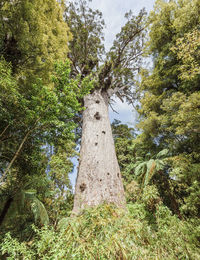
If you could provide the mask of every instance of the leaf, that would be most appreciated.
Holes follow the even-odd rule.
[[[62,218],[58,223],[57,229],[60,230],[64,228],[68,228],[66,227],[68,226],[70,221],[69,218]]]
[[[40,222],[40,224],[45,225],[47,225],[49,222],[49,218],[46,210],[42,202],[36,198],[34,198],[33,202],[31,204],[31,210],[34,216],[35,222]]]
[[[144,186],[145,186],[147,185],[154,174],[155,173],[155,169],[156,165],[155,160],[151,159],[147,162],[147,170],[145,175]]]
[[[155,164],[155,160],[154,159],[150,159],[146,164],[147,164],[147,172],[149,172],[153,169],[150,169],[153,167],[151,166]]]
[[[142,162],[144,163],[140,163],[135,169],[135,173],[134,171],[135,176],[137,176],[143,174],[146,168],[146,162]]]
[[[168,155],[169,151],[168,149],[164,149],[158,153],[156,157],[158,159],[165,157]]]
[[[157,171],[162,170],[164,169],[162,168],[164,168],[166,163],[162,160],[158,160],[154,161],[156,162],[156,169]]]

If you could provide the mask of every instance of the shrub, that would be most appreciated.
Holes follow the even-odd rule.
[[[51,227],[45,227],[40,230],[34,227],[35,235],[31,241],[20,243],[7,234],[1,246],[2,254],[8,253],[10,259],[28,259],[26,260],[43,259],[47,260],[54,259],[70,259],[81,260],[85,259],[89,260],[98,259],[102,260],[127,259],[198,259],[200,252],[196,238],[190,239],[191,230],[191,226],[172,215],[168,208],[159,203],[155,214],[156,226],[149,224],[148,219],[150,213],[146,213],[145,204],[128,204],[128,210],[116,209],[114,206],[105,204],[96,208],[85,210],[81,215],[71,218],[64,219],[60,222],[59,229],[55,230]],[[138,214],[141,210],[142,214]]]

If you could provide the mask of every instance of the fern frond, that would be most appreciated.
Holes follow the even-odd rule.
[[[160,151],[156,156],[157,159],[160,159],[166,157],[168,155],[169,151],[168,149],[164,149]]]

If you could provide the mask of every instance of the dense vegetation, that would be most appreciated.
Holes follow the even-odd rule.
[[[67,9],[63,1],[50,0],[36,1],[25,0],[7,1],[3,0],[0,4],[0,226],[0,258],[5,259],[198,259],[200,255],[200,155],[200,33],[200,4],[198,0],[175,0],[169,1],[157,0],[153,10],[145,22],[149,32],[143,49],[144,57],[152,60],[151,68],[140,68],[140,82],[135,82],[134,95],[137,99],[139,118],[137,129],[131,128],[115,120],[112,124],[113,136],[118,160],[123,178],[127,203],[126,210],[117,208],[113,205],[104,204],[84,211],[78,216],[70,217],[73,203],[73,193],[69,179],[69,175],[73,168],[70,158],[78,155],[75,148],[80,139],[81,125],[82,98],[91,91],[97,82],[94,77],[99,77],[97,59],[101,62],[101,54],[104,48],[101,43],[103,23],[100,12],[90,11],[89,22],[93,21],[94,16],[99,17],[94,26],[93,34],[83,30],[81,19],[73,9]],[[108,72],[108,76],[123,76],[123,82],[129,84],[132,77],[131,69],[124,70],[120,67]],[[115,49],[123,42],[125,36],[119,34],[114,43],[114,49],[109,53],[111,62],[109,69],[113,68],[116,57]],[[83,59],[81,53],[83,41],[90,34],[91,55]],[[110,63],[105,63],[99,71],[104,74]],[[132,103],[135,101],[128,95],[128,102]],[[122,32],[132,27],[122,28]],[[92,74],[88,72],[92,65]]]

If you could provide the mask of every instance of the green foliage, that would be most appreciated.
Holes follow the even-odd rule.
[[[133,167],[135,168],[134,170],[134,174],[137,180],[138,178],[142,179],[142,185],[145,187],[149,182],[152,178],[154,174],[163,170],[166,164],[164,160],[162,160],[163,157],[167,156],[169,150],[165,149],[161,151],[154,157],[156,157],[155,159],[151,159],[147,161],[136,161],[136,162]]]
[[[35,195],[36,195],[36,191],[29,190],[27,191],[22,191],[22,196],[24,196],[24,203],[26,200],[26,203],[30,208],[34,216],[35,223],[39,222],[42,225],[47,225],[49,222],[49,218],[45,208],[41,201],[38,200]]]
[[[133,178],[130,173],[131,169],[132,171],[132,166],[135,161],[136,153],[137,149],[135,149],[135,146],[133,142],[135,135],[135,129],[131,128],[117,120],[114,120],[112,124],[111,123],[113,138],[114,138],[116,153],[121,172],[124,180],[124,182],[130,183]]]
[[[33,216],[35,224],[44,225],[48,224],[49,222],[49,218],[46,210],[42,202],[37,198],[35,190],[23,190],[19,192],[18,192],[13,199],[13,202],[9,210],[8,215],[4,223],[4,227],[6,227],[6,225],[11,225],[11,223],[16,215],[22,215],[24,214],[29,215],[29,218]]]
[[[0,97],[3,110],[7,111],[8,115],[6,118],[1,117],[1,121],[2,125],[1,129],[2,133],[1,140],[5,142],[1,148],[2,158],[1,163],[8,163],[7,154],[14,155],[17,149],[21,143],[25,146],[30,145],[30,141],[23,144],[24,136],[28,134],[27,138],[32,141],[31,146],[40,147],[46,142],[50,143],[58,141],[59,138],[64,140],[71,139],[73,136],[72,130],[76,127],[75,123],[71,120],[77,112],[81,110],[81,106],[78,100],[83,95],[82,93],[89,91],[90,87],[80,89],[77,85],[77,81],[69,79],[70,69],[69,62],[57,64],[53,78],[54,87],[50,88],[42,84],[40,80],[29,89],[26,93],[20,94],[17,87],[13,90],[15,95],[9,95],[9,94],[12,89],[8,88],[1,89],[3,94]],[[10,104],[5,103],[4,95],[8,96]],[[18,160],[21,167],[20,160],[23,160],[23,157],[15,159],[16,164]],[[10,138],[7,140],[4,135],[9,135]],[[12,147],[10,147],[10,139],[12,139]],[[27,96],[27,92],[32,94]]]
[[[68,175],[72,168],[67,158],[73,156],[74,145],[72,140],[74,139],[74,129],[76,125],[73,121],[75,114],[83,109],[79,101],[84,94],[89,92],[93,83],[87,84],[87,77],[79,88],[80,79],[72,80],[69,78],[70,70],[70,65],[67,60],[66,63],[60,62],[56,64],[54,73],[52,79],[52,87],[50,88],[42,84],[41,80],[29,87],[25,93],[20,93],[18,85],[13,77],[8,72],[2,83],[3,86],[0,98],[2,106],[4,112],[1,118],[1,144],[0,149],[1,153],[0,158],[1,188],[0,196],[2,202],[0,206],[2,214],[8,198],[14,198],[16,193],[18,193],[25,187],[40,191],[41,201],[46,203],[47,210],[52,213],[51,220],[55,222],[57,221],[60,205],[53,211],[50,206],[49,199],[55,200],[52,195],[48,195],[47,189],[53,193],[55,197],[66,189],[70,188]],[[54,145],[56,152],[52,158],[52,171],[56,171],[56,175],[50,179],[46,173],[46,169],[49,162],[45,146]],[[60,203],[53,202],[51,206],[58,204],[63,205],[65,214],[70,209],[68,203],[73,198],[68,192],[64,197],[60,195]],[[38,208],[44,214],[44,208],[40,202],[35,200],[32,204],[32,208],[37,215]],[[64,180],[60,191],[56,192],[56,183],[60,183]],[[61,198],[69,198],[65,202],[61,202]],[[22,213],[20,222],[25,220]],[[12,83],[12,88],[6,87]],[[4,94],[8,99],[3,100]],[[6,227],[13,229],[10,225]],[[6,71],[2,69],[2,74]],[[8,116],[4,116],[6,111]],[[65,168],[61,169],[64,164]],[[9,217],[10,211],[7,212]],[[67,150],[67,142],[69,142]],[[47,197],[46,202],[44,197]],[[59,210],[55,215],[56,210]]]
[[[78,0],[80,1],[69,2],[66,7],[66,21],[74,37],[70,42],[69,47],[71,51],[68,56],[72,62],[72,75],[73,77],[80,74],[82,79],[89,75],[91,75],[95,82],[94,87],[103,89],[110,96],[116,93],[121,98],[126,98],[131,102],[133,102],[133,89],[131,88],[135,82],[135,76],[138,71],[141,64],[142,50],[144,42],[145,32],[145,25],[146,13],[143,8],[136,17],[131,11],[124,16],[127,20],[126,24],[121,29],[120,33],[117,34],[112,46],[110,50],[106,53],[105,52],[103,42],[103,35],[104,23],[101,12],[97,10],[93,11],[86,1]]]
[[[103,32],[104,22],[102,18],[102,13],[97,10],[93,11],[88,5],[87,1],[77,1],[68,3],[65,10],[65,19],[73,35],[73,38],[70,42],[69,46],[70,50],[69,57],[72,62],[72,75],[81,74],[83,79],[93,71],[97,70],[100,62],[102,61],[102,57],[104,53],[104,45],[102,44],[103,36]]]
[[[199,67],[200,55],[200,33],[197,27],[190,32],[186,33],[185,33],[183,37],[176,40],[176,44],[172,49],[172,50],[175,54],[176,52],[178,57],[182,64],[180,67],[179,71],[181,72],[180,77],[183,80],[189,80],[193,79],[199,75],[200,73]]]
[[[175,0],[167,2],[162,0],[158,0],[155,4],[154,8],[149,17],[149,38],[146,45],[146,54],[153,59],[153,67],[150,71],[144,70],[141,72],[142,80],[139,89],[141,106],[138,111],[142,117],[138,126],[143,132],[137,139],[136,143],[148,144],[147,151],[154,155],[156,150],[169,149],[171,157],[166,161],[167,165],[166,174],[169,176],[170,188],[173,195],[179,203],[178,207],[182,212],[185,217],[199,217],[199,204],[193,199],[194,205],[189,205],[190,197],[195,197],[194,193],[194,189],[189,189],[194,185],[199,187],[200,158],[199,156],[200,152],[198,144],[200,139],[200,118],[199,79],[199,64],[200,60],[199,53],[199,27],[200,23],[199,14],[200,8],[199,1],[195,0],[188,1],[184,0],[178,1]],[[198,197],[198,189],[196,189],[196,197]],[[158,174],[154,179],[159,178]]]
[[[191,238],[190,233],[192,232],[191,225],[177,219],[167,208],[162,205],[158,205],[154,224],[148,224],[148,219],[152,217],[144,208],[143,204],[128,204],[128,211],[119,210],[110,205],[103,205],[97,208],[86,210],[79,216],[74,217],[70,219],[65,219],[65,223],[60,230],[55,231],[51,228],[44,227],[42,230],[34,229],[35,234],[31,241],[20,243],[7,234],[1,246],[1,250],[3,254],[7,253],[10,259],[38,259],[66,259],[70,258],[77,259],[147,259],[198,259],[199,254],[198,243],[195,237]]]
[[[41,216],[40,212],[45,215],[45,210],[42,203],[51,183],[46,171],[49,160],[46,147],[52,145],[59,147],[64,140],[71,143],[74,137],[75,124],[72,119],[81,109],[79,99],[91,88],[82,83],[81,91],[77,86],[81,80],[71,81],[69,77],[70,72],[69,63],[66,59],[68,51],[68,40],[72,38],[68,27],[63,18],[63,5],[57,1],[42,0],[40,1],[18,0],[16,1],[1,1],[0,6],[0,181],[1,185],[0,190],[0,221],[3,225],[2,232],[9,230],[16,231],[18,237],[28,235],[30,231],[27,227],[33,220],[33,215]],[[34,199],[29,208],[33,210],[35,214],[26,214],[25,210],[17,212],[17,204],[21,202],[15,200],[16,194],[29,189],[37,189],[39,200]],[[11,225],[4,225],[8,217],[12,218]]]
[[[60,60],[65,60],[67,57],[68,47],[67,43],[71,37],[68,27],[63,20],[62,9],[60,4],[55,0],[39,0],[35,1],[25,0],[18,0],[14,2],[10,0],[2,2],[0,12],[0,54],[4,56],[7,62],[11,62],[14,73],[17,73],[22,82],[26,81],[26,85],[30,81],[34,81],[34,77],[40,77],[46,80],[46,81],[50,79],[51,72],[53,69],[55,61]]]
[[[73,197],[71,184],[69,178],[69,173],[72,172],[73,164],[70,159],[71,158],[77,155],[75,148],[76,144],[72,141],[69,141],[65,143],[65,142],[58,146],[54,146],[51,158],[49,164],[49,168],[48,175],[51,181],[49,186],[47,192],[45,192],[45,197],[44,201],[48,211],[51,222],[56,225],[60,218],[64,217],[70,214],[70,212],[72,209]]]
[[[116,36],[112,46],[107,54],[107,60],[102,69],[106,76],[102,83],[106,82],[107,80],[111,81],[110,87],[113,89],[120,89],[116,94],[122,101],[124,96],[131,104],[136,98],[136,93],[131,87],[136,84],[135,76],[136,76],[141,67],[142,57],[144,44],[144,40],[146,35],[146,13],[145,9],[141,9],[137,16],[133,15],[132,10],[125,14],[125,17],[127,20],[126,24],[122,27],[120,32]],[[101,80],[102,73],[102,72],[98,75]],[[105,88],[109,87],[105,84]]]

